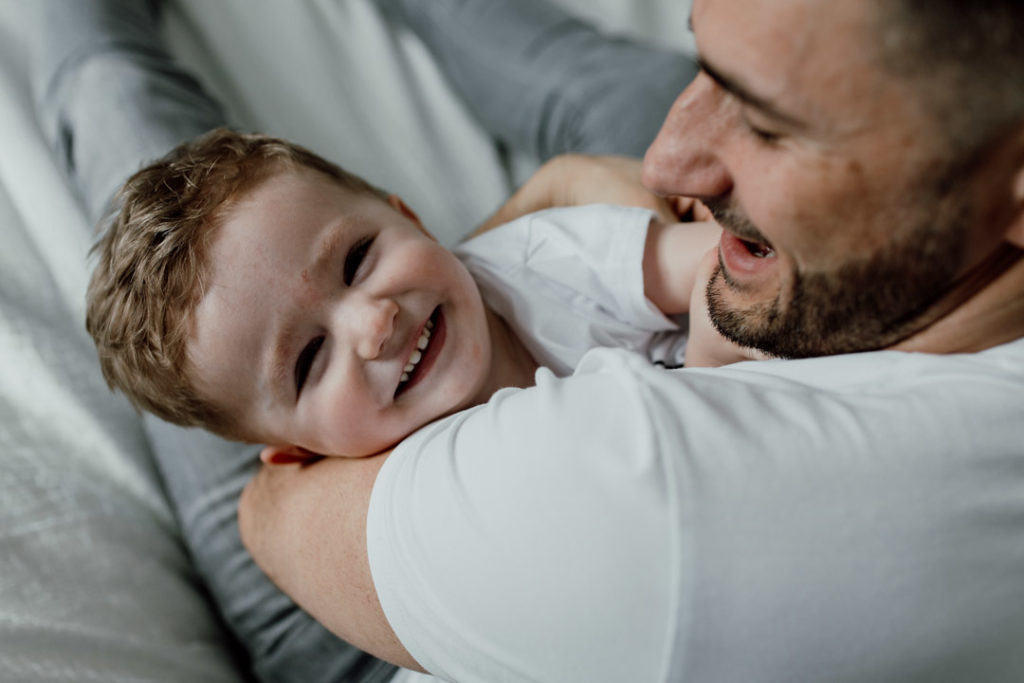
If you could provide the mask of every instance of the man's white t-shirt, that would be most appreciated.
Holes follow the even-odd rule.
[[[665,370],[632,351],[601,349],[587,353],[572,377],[560,378],[542,368],[532,389],[499,391],[490,402],[425,427],[397,447],[378,476],[370,503],[367,536],[371,569],[384,612],[403,645],[421,665],[442,679],[456,681],[642,682],[647,681],[1024,681],[1024,477],[1024,340],[980,353],[948,356],[879,352],[807,360],[746,363],[718,369]]]

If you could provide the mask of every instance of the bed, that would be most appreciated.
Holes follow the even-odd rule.
[[[161,484],[141,418],[104,385],[82,322],[90,229],[39,134],[24,76],[26,56],[17,16],[22,0],[0,0],[0,463],[0,681],[251,681],[253,673],[213,607],[179,532],[178,515]],[[534,165],[533,159],[503,155],[455,96],[416,37],[385,22],[371,0],[217,0],[166,2],[166,34],[176,54],[199,74],[239,125],[291,138],[401,194],[444,243],[454,243],[483,220]],[[675,0],[561,0],[606,28],[685,49],[688,3]]]

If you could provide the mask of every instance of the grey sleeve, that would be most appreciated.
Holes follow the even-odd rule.
[[[565,152],[641,156],[655,136],[671,104],[699,71],[693,59],[685,55],[609,36],[544,0],[377,0],[383,11],[395,21],[403,23],[418,35],[437,60],[447,77],[485,127],[504,144],[544,159]]]
[[[333,635],[278,590],[252,560],[240,541],[235,510],[241,491],[258,467],[258,447],[228,442],[200,430],[179,428],[147,415],[146,426],[160,474],[177,515],[187,547],[222,616],[245,646],[256,676],[264,682],[379,683],[390,680],[397,667],[366,654]]]

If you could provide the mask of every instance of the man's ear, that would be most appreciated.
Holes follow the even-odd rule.
[[[386,201],[397,211],[410,220],[415,224],[417,228],[427,236],[436,241],[436,238],[424,227],[417,214],[397,195],[393,194],[389,194]]]
[[[260,453],[260,458],[263,463],[267,465],[286,465],[299,464],[321,458],[321,456],[306,449],[295,445],[273,445],[264,447]]]
[[[1010,175],[1009,180],[1013,215],[1004,232],[1004,239],[1019,249],[1024,249],[1024,122],[1020,122],[1016,127],[1003,141],[1001,148],[1005,161],[1009,167]]]
[[[1020,249],[1024,249],[1024,163],[1017,169],[1013,185],[1013,199],[1016,211],[1013,221],[1011,222],[1005,235],[1005,239],[1012,244]]]

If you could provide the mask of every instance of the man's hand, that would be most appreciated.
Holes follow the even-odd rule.
[[[264,466],[244,490],[239,507],[239,528],[243,542],[257,563],[281,589],[332,632],[363,650],[401,666],[422,670],[397,639],[385,617],[377,597],[368,562],[366,539],[366,519],[373,483],[386,458],[386,454],[365,458],[328,458],[301,465]]]
[[[689,335],[685,358],[685,367],[716,367],[747,360],[764,360],[771,357],[758,350],[738,345],[722,336],[711,321],[707,306],[706,289],[718,266],[718,252],[717,247],[708,251],[701,260],[697,268],[696,283],[692,290],[689,311]]]
[[[641,181],[641,160],[627,157],[568,154],[554,157],[538,169],[513,195],[509,200],[473,234],[479,234],[526,214],[552,207],[603,203],[650,208],[665,222],[675,222],[690,215],[696,206],[694,200],[686,198],[669,198],[661,197],[644,188]]]

